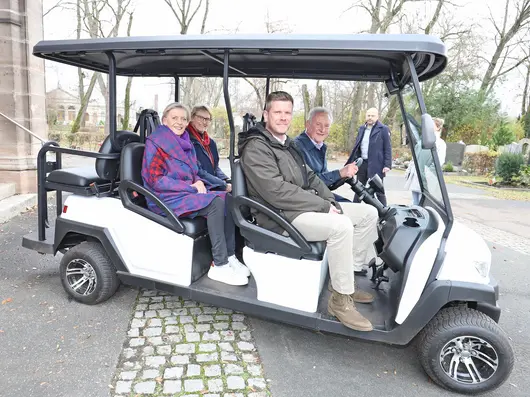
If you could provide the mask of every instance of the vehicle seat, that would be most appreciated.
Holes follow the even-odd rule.
[[[316,242],[307,242],[295,228],[287,221],[274,213],[270,214],[273,219],[275,217],[280,219],[288,229],[289,237],[284,236],[270,231],[256,224],[254,220],[249,207],[253,207],[258,210],[266,213],[272,211],[260,203],[248,197],[247,192],[246,182],[240,159],[234,161],[232,172],[232,200],[228,201],[229,207],[232,212],[236,226],[240,228],[241,235],[245,238],[247,246],[251,247],[254,251],[264,253],[272,252],[286,257],[298,259],[322,260],[326,247],[326,241]]]
[[[101,185],[110,183],[119,179],[119,166],[120,158],[115,159],[96,159],[95,163],[95,167],[88,167],[66,168],[54,170],[49,173],[47,177],[47,182],[54,183],[60,185],[82,188],[89,188],[91,184]],[[128,131],[116,131],[116,147],[113,147],[109,135],[104,140],[99,150],[99,153],[106,154],[120,153],[124,146],[132,142],[137,142],[141,139],[139,135]]]
[[[170,218],[156,214],[148,209],[145,196],[148,194],[153,201],[160,201],[160,203],[167,211],[173,213],[166,206],[144,187],[143,180],[141,175],[145,144],[141,143],[132,143],[124,148],[121,154],[121,162],[120,166],[121,182],[119,189],[121,199],[124,207],[130,210],[148,218],[179,233],[182,233],[193,238],[208,232],[205,217],[187,218],[177,218],[184,230],[181,230],[180,226],[172,223]]]

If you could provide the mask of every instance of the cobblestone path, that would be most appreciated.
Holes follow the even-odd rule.
[[[245,316],[228,309],[222,309],[154,291],[142,291],[139,295],[135,310],[113,382],[111,395],[116,397],[143,396],[249,397],[264,397],[270,395],[256,348]]]

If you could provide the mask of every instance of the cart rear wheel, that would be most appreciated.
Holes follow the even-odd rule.
[[[67,293],[74,299],[85,304],[98,304],[110,298],[116,291],[119,286],[119,280],[114,267],[103,246],[97,242],[87,242],[85,241],[68,250],[62,258],[60,266],[60,275],[62,284]]]
[[[481,393],[495,389],[505,382],[513,369],[514,361],[514,352],[509,340],[503,330],[490,318],[483,313],[466,307],[452,307],[441,310],[423,330],[418,340],[418,346],[420,362],[430,378],[440,386],[460,393],[473,394]]]

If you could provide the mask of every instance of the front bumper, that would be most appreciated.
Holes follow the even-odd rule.
[[[501,309],[497,303],[499,299],[499,289],[498,282],[494,278],[490,276],[490,281],[489,286],[493,289],[495,297],[495,305],[489,303],[483,302],[477,302],[477,310],[485,314],[491,318],[497,323],[499,323],[501,313]]]

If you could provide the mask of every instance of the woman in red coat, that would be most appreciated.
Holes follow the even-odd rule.
[[[210,191],[198,175],[198,166],[195,151],[186,128],[189,118],[189,111],[184,105],[177,103],[171,103],[163,112],[162,123],[146,140],[142,169],[142,176],[145,187],[167,205],[178,217],[189,217],[204,216],[207,220],[208,230],[212,245],[213,264],[208,273],[211,279],[232,285],[247,285],[250,274],[248,268],[238,261],[235,255],[235,227],[232,217],[226,208],[225,201],[226,192],[216,191]],[[152,211],[163,215],[156,205],[148,200],[148,208]]]

